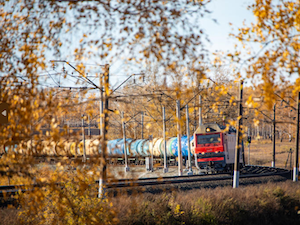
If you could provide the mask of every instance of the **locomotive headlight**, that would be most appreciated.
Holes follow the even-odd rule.
[[[215,151],[215,153],[219,153],[219,151]]]

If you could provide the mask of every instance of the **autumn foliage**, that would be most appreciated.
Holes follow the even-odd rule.
[[[121,64],[123,73],[132,75],[134,68],[140,71],[116,91],[116,85],[111,85],[105,92],[109,98],[107,126],[108,132],[107,139],[121,138],[121,112],[125,112],[127,138],[141,138],[141,132],[146,139],[151,135],[162,137],[162,107],[166,107],[167,119],[167,138],[177,135],[176,121],[186,130],[184,111],[180,122],[175,115],[175,103],[178,99],[182,108],[187,104],[190,108],[190,127],[193,132],[197,128],[199,107],[203,108],[203,122],[215,122],[235,126],[237,114],[236,106],[239,80],[246,78],[251,85],[245,87],[244,104],[245,108],[243,133],[258,127],[269,129],[271,109],[277,101],[282,101],[287,107],[294,108],[296,103],[287,99],[294,99],[300,89],[299,66],[299,47],[300,1],[282,1],[256,0],[249,8],[257,19],[255,23],[241,28],[231,35],[247,50],[250,42],[259,46],[245,58],[240,49],[210,61],[211,55],[206,46],[208,38],[200,24],[201,19],[210,13],[205,9],[210,0],[193,1],[187,0],[156,1],[134,0],[118,1],[0,1],[0,102],[9,103],[8,124],[0,125],[0,167],[1,185],[12,184],[42,184],[47,188],[37,190],[22,198],[22,210],[20,218],[24,223],[66,224],[137,223],[125,217],[118,217],[114,207],[109,201],[96,198],[96,190],[88,189],[100,176],[99,165],[101,161],[98,156],[86,167],[79,156],[72,161],[65,150],[65,142],[83,139],[77,129],[84,113],[95,123],[95,129],[100,129],[99,93],[102,89],[103,65]],[[183,220],[191,223],[190,217],[211,223],[228,221],[217,216],[212,205],[205,198],[186,209],[171,196],[163,196],[162,207],[167,214],[161,217],[149,201],[142,201],[146,214],[133,207],[142,218],[155,218],[163,223],[171,219],[174,223]],[[282,110],[279,115],[278,132],[292,136],[293,129],[283,124],[294,124],[294,113],[281,105]],[[276,201],[285,200],[285,193],[278,189],[279,195]],[[221,65],[229,60],[232,65],[229,69]],[[140,121],[141,111],[145,117],[143,127]],[[55,145],[55,154],[46,151]],[[203,103],[199,104],[198,95],[202,95]],[[89,65],[90,61],[97,67],[92,70]],[[284,214],[279,205],[275,210]],[[246,207],[234,202],[236,207]],[[197,212],[198,206],[205,207]],[[157,204],[162,200],[154,199]],[[104,138],[98,135],[99,141]],[[259,97],[259,103],[254,100]],[[70,123],[76,124],[71,128]]]

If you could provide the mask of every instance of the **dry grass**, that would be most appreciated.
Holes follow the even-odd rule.
[[[146,194],[142,196],[124,196],[113,199],[120,224],[300,224],[300,193],[299,189],[300,185],[290,182],[278,184],[270,184],[234,189],[230,187],[211,189],[196,190],[188,192],[175,192],[171,194],[166,194],[156,195]]]
[[[250,164],[253,165],[267,166],[271,166],[272,161],[273,157],[273,148],[271,140],[254,140],[250,145]],[[293,163],[295,151],[295,143],[293,142],[287,142],[289,141],[282,142],[278,141],[277,143],[276,141],[275,152],[275,165],[276,167],[285,168],[291,169],[290,164],[290,159],[287,163],[287,159],[289,154],[290,149],[292,148],[293,152],[292,159],[293,157],[292,163]],[[248,163],[248,147],[249,146],[245,145],[245,161],[247,165]]]
[[[14,208],[0,208],[0,224],[3,225],[15,225],[19,224],[19,221],[17,220],[18,216],[18,210]]]
[[[112,198],[107,198],[106,202],[110,204],[112,212],[110,218],[110,224],[246,224],[300,224],[300,183],[293,183],[291,180],[283,183],[272,183],[260,185],[243,187],[236,189],[229,187],[210,189],[205,189],[154,195],[155,194],[126,195],[122,195]],[[46,203],[46,211],[38,210],[30,216],[41,218],[47,211],[47,217],[43,218],[55,219],[56,224],[85,224],[84,221],[92,221],[82,218],[75,220],[70,218],[66,221],[66,217],[60,218],[59,210],[54,208],[56,204],[51,204],[50,209]],[[96,203],[96,199],[92,197],[89,199],[85,198],[85,207],[80,209],[86,213],[79,212],[82,217],[88,215],[90,219],[92,211],[98,213],[99,219],[111,212],[103,209],[103,204]],[[0,209],[0,220],[2,225],[13,224],[18,224],[18,214],[22,215],[22,209]],[[74,202],[83,198],[73,194]],[[101,219],[93,222],[90,224],[102,224]],[[23,224],[32,224],[31,222],[36,220],[28,219],[29,223],[24,222],[23,216]],[[53,224],[49,220],[47,224]],[[71,223],[65,222],[67,221],[74,221]],[[71,214],[61,214],[66,216]]]

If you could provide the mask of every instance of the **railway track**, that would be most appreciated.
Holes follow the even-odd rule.
[[[220,173],[216,174],[210,174],[206,175],[204,174],[200,175],[186,176],[179,176],[167,177],[151,178],[129,179],[110,180],[107,185],[108,189],[127,187],[148,186],[172,184],[177,184],[197,182],[206,181],[212,181],[231,180],[233,179],[232,174],[226,173]],[[290,179],[291,171],[285,169],[277,168],[266,167],[250,166],[246,166],[240,170],[240,179],[250,178],[257,177],[278,176],[282,176]]]
[[[167,177],[151,178],[129,179],[108,180],[106,191],[110,194],[114,195],[120,191],[130,193],[133,191],[158,193],[163,191],[179,189],[182,190],[187,190],[195,188],[202,188],[224,186],[232,184],[232,174],[226,173],[220,174],[199,175],[187,176],[179,176]],[[276,177],[275,181],[281,181],[291,179],[291,171],[279,168],[275,168],[254,166],[247,166],[240,169],[240,178],[241,184],[245,183],[249,183],[251,184],[267,182],[268,180],[272,180]],[[29,192],[36,188],[41,188],[47,186],[45,185],[36,184],[29,188],[28,186],[22,185],[0,186],[0,205],[4,206],[13,202],[13,196],[21,192]]]

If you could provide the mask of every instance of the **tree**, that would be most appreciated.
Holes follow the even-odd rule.
[[[245,60],[242,59],[242,54],[238,51],[232,54],[228,54],[233,61],[246,66],[245,71],[248,78],[252,79],[254,85],[262,83],[263,95],[268,108],[272,108],[276,98],[275,91],[278,87],[285,85],[291,79],[296,79],[293,90],[294,95],[299,91],[300,73],[299,53],[300,47],[299,42],[300,32],[300,22],[299,17],[300,1],[286,1],[256,0],[254,4],[250,5],[247,9],[251,10],[256,18],[256,22],[248,26],[240,27],[238,34],[233,36],[237,38],[247,50],[249,49],[249,58]],[[248,49],[249,44],[261,48]],[[238,73],[241,75],[241,71]]]
[[[59,195],[48,195],[40,190],[32,193],[36,205],[35,209],[48,210],[44,207],[51,196],[54,203],[58,200],[56,205],[57,209],[65,208],[70,197],[61,198],[60,187],[55,184],[62,182],[66,183],[70,180],[76,184],[75,190],[82,190],[89,184],[99,177],[99,172],[95,166],[88,171],[78,170],[69,173],[66,168],[79,167],[80,162],[70,163],[64,158],[56,166],[56,171],[46,168],[41,172],[38,168],[35,156],[49,155],[48,149],[55,144],[57,155],[65,150],[63,144],[67,137],[66,129],[61,133],[59,127],[59,121],[61,117],[72,112],[74,116],[81,109],[80,105],[85,97],[85,93],[77,92],[74,97],[67,97],[56,89],[50,88],[45,89],[41,74],[53,64],[48,62],[53,59],[68,58],[77,62],[76,71],[76,78],[86,77],[87,67],[81,61],[86,57],[100,64],[109,63],[117,57],[126,56],[127,62],[144,63],[149,61],[158,62],[168,69],[175,69],[177,65],[184,64],[187,60],[195,62],[205,59],[204,42],[205,35],[199,26],[199,19],[206,14],[205,6],[210,0],[204,1],[177,0],[169,1],[122,1],[38,1],[32,0],[16,1],[1,1],[0,6],[0,89],[0,102],[5,102],[10,105],[9,124],[0,128],[1,137],[0,142],[1,149],[0,170],[4,178],[9,177],[18,179],[10,182],[15,183],[35,183],[46,184],[49,191]],[[68,214],[78,216],[77,212],[61,211],[63,215]],[[79,191],[74,196],[82,197],[83,193]],[[46,134],[42,133],[42,128],[47,128]],[[40,216],[45,219],[41,223],[47,222],[47,217]],[[7,151],[9,145],[11,150]]]

